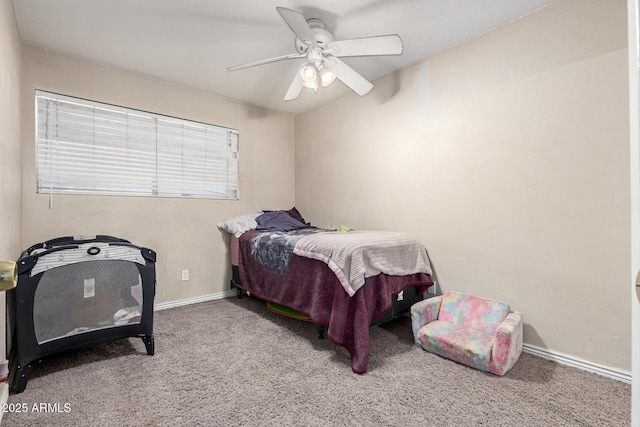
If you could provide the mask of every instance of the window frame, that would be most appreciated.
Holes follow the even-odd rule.
[[[239,200],[239,130],[187,119],[41,90],[35,90],[35,140],[36,192],[40,194],[64,194],[206,199],[217,200]],[[129,136],[129,125],[139,121],[145,126],[141,144]],[[113,133],[96,131],[96,111],[100,120],[105,120]],[[71,104],[82,113],[73,120],[59,116],[70,115]],[[60,127],[66,132],[74,132],[72,136],[61,136]],[[81,172],[69,172],[75,165]],[[56,108],[55,118],[51,110],[55,102]],[[104,119],[110,115],[119,119],[113,120]],[[87,130],[92,119],[93,129]],[[56,170],[63,172],[53,177]],[[55,127],[57,136],[51,135]],[[104,151],[113,151],[119,154],[108,153]],[[101,137],[107,133],[112,136]]]

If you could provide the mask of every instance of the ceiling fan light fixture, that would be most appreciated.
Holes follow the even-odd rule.
[[[304,82],[302,86],[310,89],[314,89],[312,90],[316,91],[318,90],[318,86],[317,81],[313,81],[315,82]]]
[[[336,78],[336,74],[331,71],[328,67],[324,66],[322,67],[321,67],[318,73],[319,76],[323,87],[327,87],[331,85],[335,80]]]
[[[318,71],[314,64],[309,62],[303,66],[300,70],[300,75],[305,84],[310,83],[315,83],[317,76]]]

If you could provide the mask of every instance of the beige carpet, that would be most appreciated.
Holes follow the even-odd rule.
[[[156,312],[155,326],[156,356],[147,356],[142,341],[136,338],[47,358],[34,368],[24,393],[10,396],[8,409],[26,408],[26,412],[5,412],[2,423],[8,426],[177,426],[186,425],[223,426],[320,426],[333,425],[374,426],[626,426],[630,424],[631,387],[626,384],[525,354],[505,377],[499,377],[476,371],[425,352],[413,344],[409,318],[402,318],[371,329],[371,354],[368,374],[360,376],[352,373],[346,351],[327,340],[318,340],[315,325],[280,316],[267,310],[264,302],[245,297],[211,302]]]

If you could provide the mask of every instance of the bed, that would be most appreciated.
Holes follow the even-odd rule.
[[[423,294],[434,284],[425,248],[412,237],[403,233],[372,231],[354,231],[348,232],[330,231],[312,227],[302,219],[293,230],[279,224],[270,228],[258,224],[257,229],[248,222],[249,229],[238,232],[228,228],[220,227],[233,233],[230,239],[232,274],[231,286],[238,289],[238,296],[245,291],[258,298],[294,310],[307,316],[314,322],[326,328],[326,336],[334,343],[345,348],[350,353],[352,371],[363,375],[367,370],[369,355],[369,327],[392,319],[407,312],[413,303],[423,298]],[[263,215],[259,213],[254,218],[259,224]],[[410,257],[403,248],[408,245],[411,250]]]

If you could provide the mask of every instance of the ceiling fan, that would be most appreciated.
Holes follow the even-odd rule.
[[[302,65],[296,74],[283,100],[292,100],[297,98],[304,87],[317,91],[320,86],[326,87],[332,84],[336,78],[361,96],[365,95],[374,87],[371,83],[339,58],[344,57],[390,55],[400,55],[403,51],[402,39],[396,34],[344,40],[335,40],[332,34],[325,29],[325,23],[318,18],[305,19],[301,13],[287,8],[277,7],[278,12],[296,36],[295,41],[296,52],[289,54],[229,67],[226,71],[234,71],[284,60],[306,58],[306,62]]]

